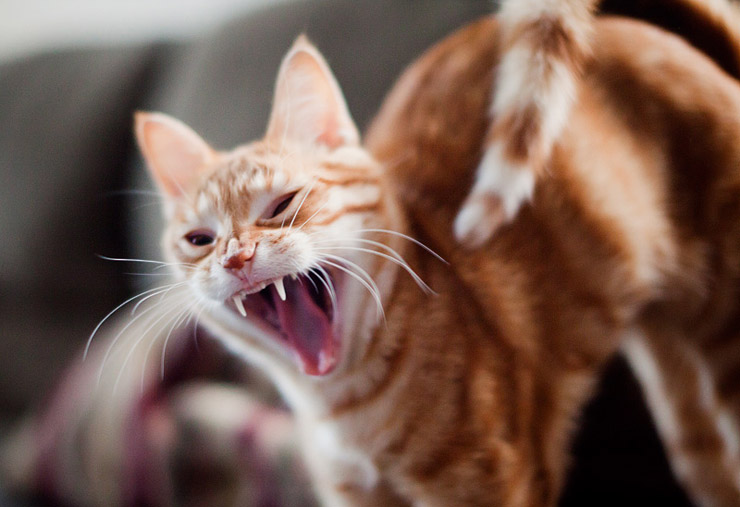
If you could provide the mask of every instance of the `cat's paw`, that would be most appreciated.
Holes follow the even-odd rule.
[[[534,172],[528,167],[515,165],[502,158],[500,147],[495,144],[487,149],[477,170],[475,183],[457,215],[454,224],[454,233],[458,242],[469,248],[479,247],[491,238],[498,228],[515,217],[523,203],[530,199],[534,190],[535,179]]]

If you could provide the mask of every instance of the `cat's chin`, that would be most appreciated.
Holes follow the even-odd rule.
[[[278,280],[278,286],[272,282],[258,291],[247,294],[242,291],[235,294],[225,302],[228,309],[235,314],[237,318],[247,320],[258,327],[273,340],[287,349],[305,374],[316,376],[328,375],[335,368],[340,356],[340,341],[334,324],[337,315],[336,298],[331,282],[312,274],[303,274]]]

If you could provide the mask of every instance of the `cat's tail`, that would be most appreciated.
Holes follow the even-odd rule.
[[[459,242],[469,247],[477,247],[489,239],[499,226],[515,217],[521,206],[531,198],[538,178],[544,171],[552,150],[567,123],[582,71],[591,51],[591,38],[597,6],[604,12],[644,20],[684,37],[688,42],[706,54],[729,73],[740,80],[740,11],[733,0],[570,0],[503,0],[498,16],[501,40],[501,59],[496,74],[491,103],[491,124],[473,186],[454,222],[454,233]]]
[[[487,147],[477,170],[475,182],[454,223],[455,237],[466,246],[476,247],[485,242],[501,224],[513,218],[522,204],[532,197],[536,180],[565,124],[576,95],[577,83],[585,61],[590,53],[590,35],[593,28],[593,19],[598,0],[503,0],[498,16],[501,36],[501,60],[498,66],[491,103],[492,121],[486,143]]]

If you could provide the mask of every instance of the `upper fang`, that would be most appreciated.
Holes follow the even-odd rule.
[[[283,282],[283,278],[282,278],[275,280],[274,284],[279,296],[282,301],[286,301],[286,294]]]
[[[247,314],[242,300],[240,296],[238,295],[234,295],[232,299],[235,305],[239,312],[243,317],[247,317]]]

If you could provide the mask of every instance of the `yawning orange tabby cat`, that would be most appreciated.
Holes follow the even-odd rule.
[[[737,341],[740,335],[740,85],[714,62],[677,37],[636,21],[606,18],[595,23],[592,43],[584,47],[591,2],[520,2],[559,8],[535,11],[536,24],[506,24],[507,41],[553,35],[557,50],[523,55],[516,42],[500,45],[496,21],[485,19],[443,41],[409,69],[390,96],[362,145],[337,83],[317,50],[301,37],[286,56],[279,74],[272,115],[264,139],[226,152],[216,152],[186,126],[162,114],[140,113],[135,121],[138,140],[156,181],[167,196],[164,250],[189,288],[207,326],[234,350],[269,373],[294,409],[316,485],[326,505],[554,505],[562,485],[573,424],[605,360],[624,342],[642,380],[677,474],[697,501],[728,505],[740,504],[740,457]],[[500,165],[506,155],[507,131],[526,144],[521,168]],[[510,60],[517,55],[545,72],[528,82]],[[577,5],[583,30],[569,50],[571,13]],[[547,161],[548,172],[537,184],[526,174]],[[487,216],[502,206],[511,223],[492,233],[504,215]],[[561,69],[556,62],[573,57],[578,50],[577,66]],[[527,114],[514,120],[510,99]],[[487,117],[492,86],[494,122]],[[453,229],[469,248],[458,248]]]

